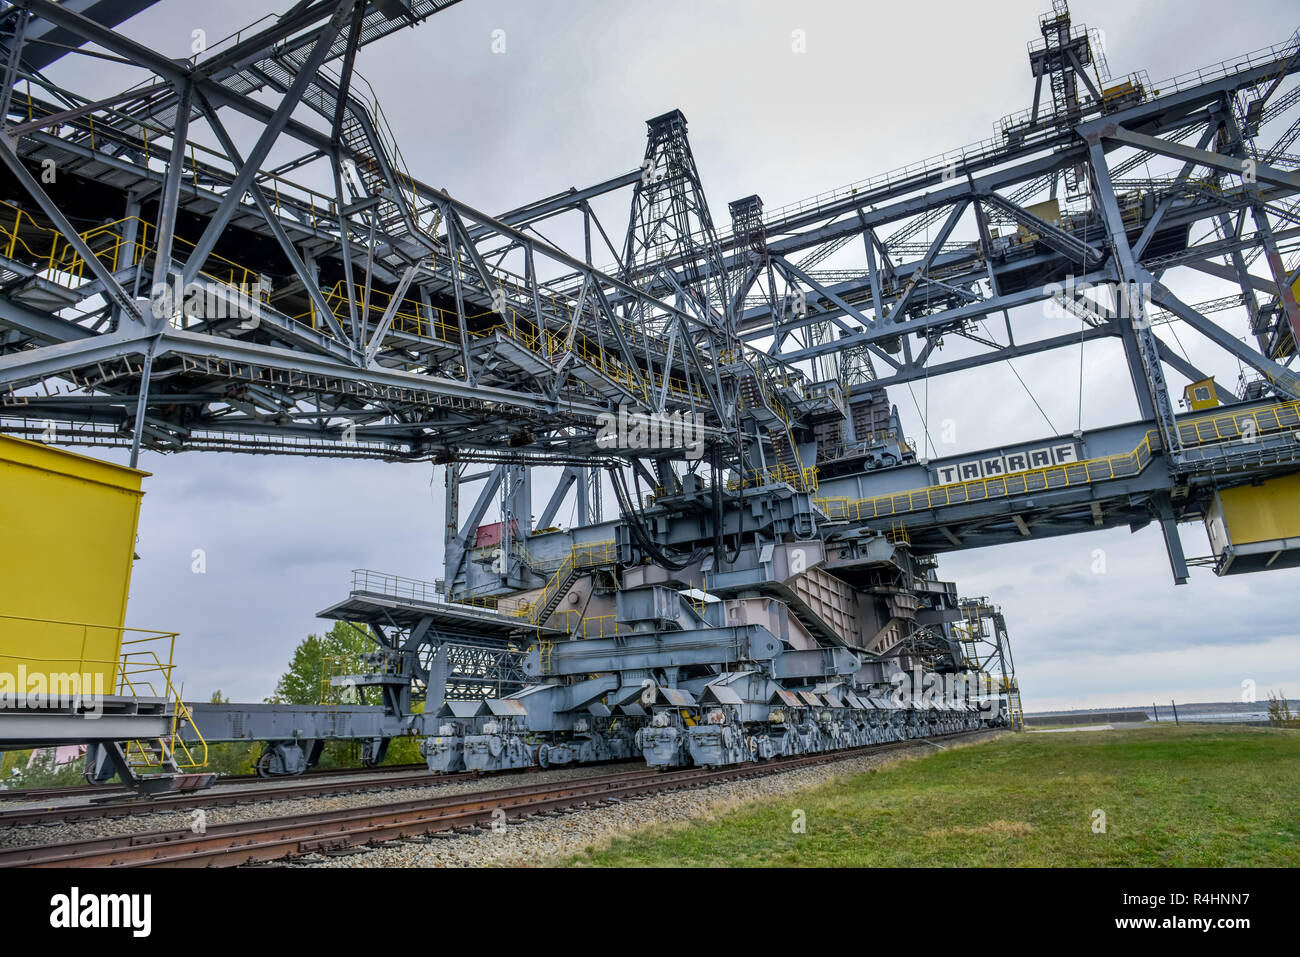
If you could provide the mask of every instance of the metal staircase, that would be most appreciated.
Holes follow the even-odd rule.
[[[613,566],[616,562],[616,550],[614,541],[576,545],[560,562],[538,596],[531,602],[520,605],[515,616],[528,619],[531,623],[540,625],[548,620],[562,599],[581,575],[595,568]]]
[[[342,117],[340,135],[343,145],[352,155],[359,182],[351,185],[360,189],[356,199],[358,205],[372,198],[379,200],[374,212],[377,229],[408,253],[416,252],[433,243],[438,225],[437,208],[422,208],[393,133],[376,98],[357,87],[364,79],[356,75]],[[326,68],[318,85],[320,92],[311,102],[333,109],[338,93],[338,79]],[[413,244],[402,241],[413,239],[417,231],[421,238]]]
[[[767,463],[767,469],[744,477],[745,485],[754,480],[759,484],[765,484],[767,480],[784,481],[801,490],[810,490],[813,484],[809,469],[805,469],[791,436],[788,418],[782,409],[770,401],[767,392],[760,384],[757,373],[750,369],[739,377],[740,395],[743,407],[764,430],[772,449],[774,461]]]
[[[125,638],[117,671],[118,677],[113,709],[141,715],[154,715],[166,720],[166,732],[156,737],[119,741],[93,740],[88,743],[85,760],[85,777],[91,784],[104,784],[118,776],[123,785],[143,795],[208,787],[216,775],[200,771],[208,762],[208,746],[196,725],[193,713],[183,699],[183,691],[173,684],[175,633],[148,633],[145,637]],[[166,642],[167,660],[163,662],[159,649],[159,642]]]

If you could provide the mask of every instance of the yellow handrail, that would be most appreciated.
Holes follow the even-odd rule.
[[[0,242],[6,259],[26,258],[38,263],[38,273],[47,272],[52,280],[57,273],[70,276],[79,281],[85,280],[86,264],[83,257],[58,230],[39,223],[28,212],[0,200],[0,209],[6,210],[0,220]],[[95,257],[111,272],[142,261],[152,250],[148,243],[152,223],[139,217],[131,216],[104,223],[78,234],[88,246],[101,236],[112,236],[112,245],[95,252]],[[261,277],[257,271],[212,253],[199,274],[217,282],[234,286],[251,286]],[[122,237],[126,226],[133,222],[138,225],[137,239],[129,242]],[[173,241],[179,247],[193,247],[193,243],[178,236]]]
[[[143,764],[153,767],[161,765],[163,756],[171,756],[177,768],[194,768],[207,765],[208,747],[172,678],[177,633],[26,616],[0,615],[3,620],[67,626],[82,629],[82,652],[76,657],[43,658],[23,649],[3,654],[26,661],[63,662],[65,667],[75,664],[74,673],[93,671],[87,665],[113,666],[117,672],[116,695],[137,698],[155,698],[170,702],[172,711],[168,736],[158,738],[159,752],[151,753],[141,741],[127,741],[127,755],[136,754]],[[86,656],[84,648],[91,629],[122,633],[121,651],[117,659],[111,660]],[[202,756],[200,761],[178,732],[182,722],[189,724]],[[149,643],[166,641],[166,663],[160,658],[159,647]],[[138,634],[143,637],[126,638],[127,633]],[[184,759],[177,758],[178,753],[184,754]]]
[[[561,589],[567,587],[571,576],[579,569],[615,564],[616,560],[615,542],[609,541],[597,543],[585,543],[573,546],[537,597],[531,602],[522,603],[510,613],[515,617],[525,618],[534,624],[540,624],[544,611]]]
[[[951,505],[975,502],[1132,476],[1141,472],[1153,457],[1153,444],[1159,441],[1159,434],[1153,430],[1146,432],[1141,443],[1130,452],[1003,475],[917,489],[857,500],[839,496],[813,500],[831,518],[864,521]],[[1227,411],[1178,423],[1179,437],[1184,446],[1206,445],[1215,442],[1246,439],[1247,430],[1242,423],[1253,421],[1256,435],[1292,429],[1300,425],[1300,402],[1291,401],[1255,410]]]
[[[816,491],[819,483],[819,469],[815,466],[796,468],[778,463],[766,469],[747,470],[741,475],[732,475],[727,481],[727,487],[729,491],[780,483],[789,484],[794,488],[806,491]]]
[[[632,632],[630,626],[621,624],[615,614],[595,616],[583,616],[579,610],[562,610],[556,612],[553,617],[560,629],[571,636],[586,639],[615,637]]]

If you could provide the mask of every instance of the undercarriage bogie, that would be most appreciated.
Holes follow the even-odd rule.
[[[636,743],[643,754],[647,765],[651,767],[683,767],[692,763],[689,751],[689,728],[698,722],[698,716],[679,709],[666,709],[655,712],[649,723],[637,732]]]
[[[633,755],[635,745],[631,734],[588,731],[563,740],[540,744],[537,755],[538,765],[544,768],[572,764],[595,763],[628,759]]]
[[[425,738],[421,742],[419,748],[421,754],[426,760],[428,769],[432,772],[448,773],[467,770],[464,755],[464,728],[459,723],[442,725],[437,735]]]
[[[734,712],[720,709],[707,711],[695,721],[675,719],[671,711],[639,733],[648,766],[673,767],[689,764],[713,767],[813,754],[971,731],[995,724],[974,707],[954,706],[946,710],[902,707],[888,710],[869,708],[773,708],[767,722],[742,722]]]
[[[484,722],[479,733],[467,735],[464,740],[464,761],[468,771],[495,771],[533,767],[537,765],[538,745],[525,739],[526,729],[516,727],[513,719]]]
[[[640,756],[635,727],[629,722],[594,722],[581,718],[575,722],[573,733],[532,734],[516,719],[443,723],[438,729],[438,733],[425,738],[420,745],[420,752],[425,758],[430,771],[438,772],[507,770],[537,766],[543,769],[574,764],[598,763],[625,760]]]
[[[688,746],[691,759],[694,764],[701,767],[731,765],[755,760],[745,729],[734,713],[720,709],[706,711],[702,722],[688,729]]]
[[[722,767],[845,750],[940,735],[954,734],[995,726],[999,711],[988,711],[953,699],[935,704],[925,700],[894,702],[877,692],[826,689],[820,696],[806,687],[796,693],[780,688],[765,706],[752,698],[705,686],[700,699],[685,689],[658,689],[648,715],[640,705],[620,705],[617,715],[605,704],[591,706],[591,712],[543,714],[542,720],[563,730],[531,731],[526,711],[504,717],[488,710],[505,711],[509,702],[487,702],[479,715],[442,722],[419,746],[431,770],[438,772],[469,771],[478,772],[610,762],[639,757],[651,768]]]
[[[302,774],[318,762],[323,746],[322,741],[280,741],[267,743],[255,766],[257,774],[262,777],[291,776]]]
[[[764,732],[750,735],[746,739],[747,746],[753,759],[757,761],[768,761],[778,757],[788,756],[788,738],[784,733],[774,734]]]

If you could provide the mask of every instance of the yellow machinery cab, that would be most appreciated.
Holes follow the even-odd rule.
[[[1191,383],[1184,389],[1183,400],[1186,407],[1193,411],[1198,411],[1218,407],[1220,404],[1214,377],[1210,377]]]

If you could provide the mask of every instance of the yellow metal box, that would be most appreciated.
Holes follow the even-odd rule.
[[[1189,384],[1184,391],[1184,402],[1189,409],[1197,411],[1218,407],[1220,403],[1217,392],[1217,387],[1213,377],[1209,377]]]
[[[37,688],[38,674],[53,689],[56,676],[85,675],[106,694],[114,694],[132,566],[143,479],[148,473],[0,434],[0,675],[13,682],[19,674],[27,675],[27,687],[15,689],[21,697]]]
[[[1268,480],[1257,485],[1245,485],[1218,490],[1206,513],[1205,522],[1212,549],[1217,559],[1219,574],[1257,570],[1273,567],[1291,567],[1300,563],[1300,475],[1290,475]]]
[[[1060,202],[1056,199],[1050,199],[1025,207],[1026,211],[1041,220],[1051,225],[1059,227],[1061,222]],[[1024,242],[1038,239],[1038,234],[1024,224],[1018,224],[1018,234]]]

